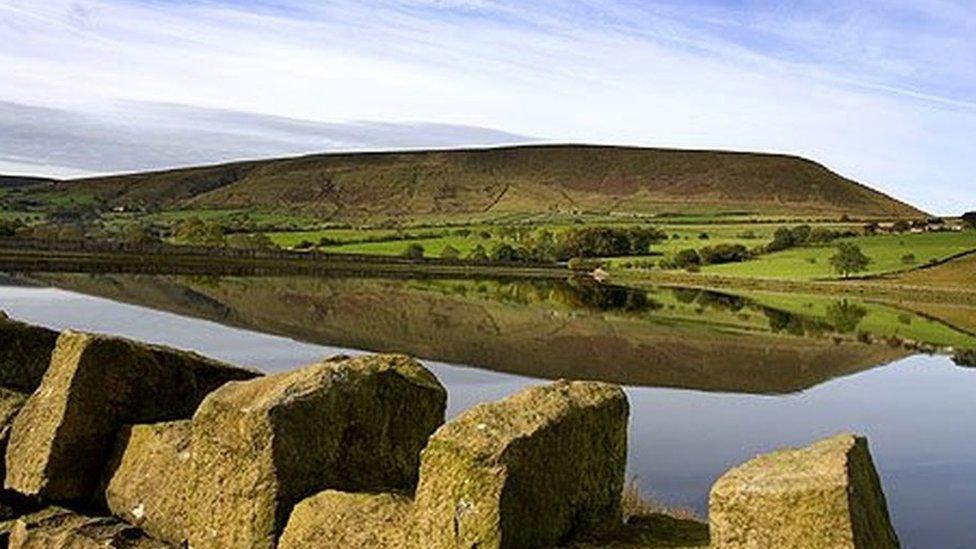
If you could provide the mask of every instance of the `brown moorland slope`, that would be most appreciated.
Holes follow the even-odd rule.
[[[66,181],[47,188],[44,192],[92,194],[112,205],[159,205],[165,208],[250,208],[301,211],[342,219],[412,216],[445,218],[514,213],[702,213],[742,212],[760,215],[881,217],[885,218],[924,216],[919,210],[833,172],[818,163],[796,157],[768,154],[571,145],[539,145],[481,149],[400,152],[327,154]]]

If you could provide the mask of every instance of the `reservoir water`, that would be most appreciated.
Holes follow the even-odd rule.
[[[893,520],[904,547],[976,548],[971,516],[976,501],[976,369],[957,366],[947,357],[918,353],[919,343],[942,348],[976,345],[974,335],[932,318],[884,305],[812,296],[736,295],[675,288],[639,290],[574,281],[425,280],[276,277],[249,278],[37,273],[0,278],[0,308],[14,318],[59,329],[70,328],[114,334],[191,350],[272,373],[295,368],[337,353],[396,351],[421,357],[448,389],[450,417],[477,403],[499,399],[528,385],[562,377],[605,380],[625,384],[631,404],[629,473],[649,493],[669,505],[690,507],[705,517],[709,485],[726,470],[762,452],[785,446],[800,446],[844,430],[866,434],[884,485]]]

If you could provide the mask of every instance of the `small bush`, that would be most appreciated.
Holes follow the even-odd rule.
[[[720,264],[738,262],[744,261],[750,258],[750,254],[747,248],[740,244],[719,244],[719,245],[702,248],[699,253],[702,264]]]
[[[913,265],[917,263],[917,259],[915,255],[911,253],[905,255],[901,257],[901,262],[906,265]]]
[[[488,254],[483,246],[479,244],[467,255],[465,259],[470,262],[475,263],[487,263],[489,260]]]
[[[424,247],[416,243],[412,243],[403,251],[402,255],[407,258],[416,260],[423,259],[425,255],[425,251]]]
[[[678,252],[674,257],[672,261],[677,268],[687,268],[693,266],[697,266],[701,265],[702,261],[701,257],[698,251],[694,249],[685,249]]]
[[[441,254],[441,258],[447,260],[457,260],[460,258],[460,254],[459,250],[449,244],[442,249]]]

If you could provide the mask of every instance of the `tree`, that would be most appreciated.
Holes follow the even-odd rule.
[[[214,221],[205,221],[197,217],[193,217],[178,222],[174,230],[173,237],[176,242],[182,244],[206,246],[225,246],[225,236],[223,227]]]
[[[898,220],[892,225],[892,230],[897,233],[906,233],[910,231],[912,227],[911,223],[907,220]]]
[[[458,249],[450,245],[446,245],[442,250],[440,256],[442,259],[449,260],[458,260],[460,256],[460,253]]]
[[[795,243],[792,231],[786,227],[779,227],[774,233],[773,240],[766,247],[767,251],[774,252],[784,250],[793,247]]]
[[[232,248],[258,250],[266,250],[276,248],[276,246],[270,238],[265,233],[235,233],[227,237],[227,246]]]
[[[838,245],[838,252],[828,260],[834,269],[845,278],[857,273],[864,271],[871,262],[871,259],[862,252],[859,246],[852,243],[844,243]]]
[[[414,260],[424,259],[425,251],[422,245],[416,243],[412,243],[405,249],[402,255],[407,258]]]
[[[557,255],[556,240],[554,234],[547,230],[542,230],[537,232],[528,240],[527,245],[530,250],[529,254],[533,260],[541,262],[546,262],[555,260]]]
[[[746,247],[740,244],[718,244],[720,245],[706,247],[702,248],[699,254],[703,264],[719,264],[745,261],[750,258],[750,253]]]
[[[605,227],[582,227],[567,230],[560,234],[557,247],[557,257],[564,260],[574,257],[613,257],[627,255],[643,255],[648,253],[650,245],[666,239],[666,235],[658,229],[650,227],[635,227],[627,228]]]
[[[525,258],[518,249],[508,244],[500,244],[493,247],[489,257],[492,262],[512,262],[523,261]]]
[[[139,223],[131,223],[124,228],[122,237],[125,242],[141,245],[154,244],[161,242],[159,236],[156,232],[150,225]]]
[[[699,252],[693,249],[685,249],[678,252],[675,256],[673,260],[674,265],[678,268],[691,268],[700,266],[702,261]]]
[[[485,249],[480,243],[467,255],[466,260],[473,263],[485,263],[489,261],[489,258]]]
[[[972,211],[966,213],[961,216],[964,226],[970,229],[976,229],[976,211]]]
[[[808,225],[800,225],[791,229],[792,238],[795,246],[802,246],[808,243],[812,234],[812,228]]]
[[[846,333],[851,333],[855,331],[860,323],[867,314],[867,310],[860,306],[845,299],[835,302],[828,306],[826,313],[826,318],[839,332]]]
[[[19,218],[14,219],[0,219],[0,237],[13,237],[25,228],[26,224]]]

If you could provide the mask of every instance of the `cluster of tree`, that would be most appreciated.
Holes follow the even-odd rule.
[[[661,268],[670,269],[676,268],[681,269],[689,269],[693,270],[701,266],[702,260],[700,253],[694,249],[683,249],[678,252],[670,259],[661,261]]]
[[[444,259],[461,260],[476,263],[491,263],[548,262],[578,258],[614,257],[630,255],[647,255],[651,245],[666,239],[667,235],[656,228],[638,227],[575,227],[557,234],[545,229],[538,230],[527,227],[515,227],[503,226],[494,229],[494,233],[478,232],[468,229],[459,229],[452,232],[456,236],[476,236],[484,240],[491,239],[495,241],[490,250],[479,244],[466,255],[450,245],[443,247],[440,257]],[[423,257],[423,248],[418,244],[412,244],[403,251],[402,256],[417,258]],[[445,235],[430,235],[431,238]]]
[[[560,234],[555,245],[556,259],[565,260],[575,257],[616,257],[630,255],[644,255],[648,253],[651,245],[667,239],[667,235],[659,229],[652,227],[626,227],[622,228],[606,227],[583,227],[570,229]]]
[[[228,248],[259,250],[268,250],[277,248],[273,241],[264,233],[235,233],[227,235],[225,241]]]
[[[964,227],[971,229],[976,229],[976,211],[972,211],[964,214],[961,217]]]
[[[661,262],[662,268],[693,269],[705,265],[711,265],[746,261],[754,255],[742,244],[719,244],[705,247],[700,250],[692,249],[684,249],[675,254],[672,258]]]
[[[177,222],[173,229],[172,240],[177,244],[214,247],[225,247],[243,249],[272,249],[277,247],[265,233],[235,233],[227,234],[226,228],[220,223],[214,220],[204,220],[197,217],[193,217]],[[140,230],[144,231],[151,230],[144,227],[140,229],[133,228],[133,237]],[[148,235],[144,238],[159,238]],[[314,246],[310,242],[308,247]]]
[[[86,239],[86,232],[83,226],[79,224],[66,224],[47,223],[43,224],[24,227],[16,236],[31,238],[41,240],[52,240],[75,241]]]
[[[705,247],[700,250],[701,263],[705,265],[730,263],[746,261],[752,257],[751,253],[744,245],[738,244],[717,244],[719,245]]]
[[[226,237],[224,227],[218,222],[211,220],[206,220],[196,217],[193,217],[178,221],[173,229],[172,237],[174,242],[178,244],[201,246],[222,247],[226,245]]]
[[[779,227],[774,233],[773,239],[765,248],[767,252],[774,252],[802,246],[827,243],[840,238],[849,237],[858,235],[853,231],[832,229],[827,227],[819,227],[813,228],[807,224],[793,227]]]
[[[27,225],[19,218],[14,219],[0,219],[0,237],[10,238],[16,236],[24,231]]]
[[[143,245],[160,243],[162,240],[159,231],[153,225],[138,223],[131,223],[123,228],[121,238],[126,242]]]

